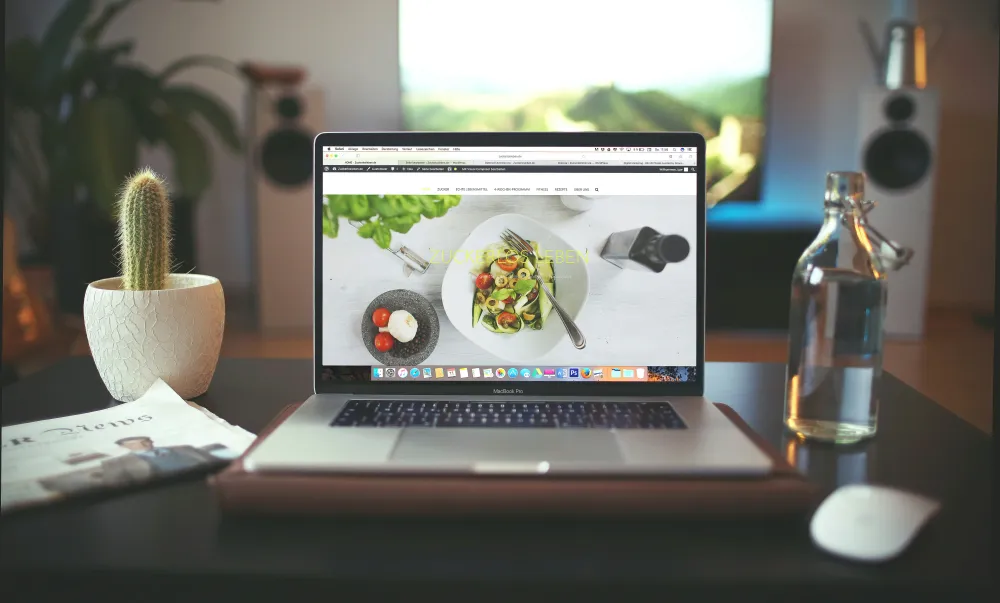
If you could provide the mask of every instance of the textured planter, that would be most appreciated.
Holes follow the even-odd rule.
[[[95,281],[88,286],[84,301],[84,316],[86,332],[93,357],[104,384],[116,400],[128,402],[141,396],[157,378],[161,378],[186,400],[199,396],[207,391],[215,371],[220,351],[225,320],[225,306],[222,286],[215,277],[189,274],[170,274],[166,290],[130,291],[121,289],[121,277]]]

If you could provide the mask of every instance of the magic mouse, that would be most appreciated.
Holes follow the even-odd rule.
[[[939,510],[940,504],[930,498],[888,487],[858,484],[841,487],[828,496],[819,506],[811,519],[810,530],[813,541],[820,548],[832,554],[852,560],[866,562],[881,562],[890,560],[902,553],[929,519]]]

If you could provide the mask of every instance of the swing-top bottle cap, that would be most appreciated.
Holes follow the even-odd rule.
[[[864,174],[857,172],[829,172],[826,179],[825,200],[825,205],[846,208],[854,204],[859,204],[863,201],[865,185],[865,179]]]

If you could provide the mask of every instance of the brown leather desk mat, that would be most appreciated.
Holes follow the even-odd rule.
[[[328,515],[495,515],[528,514],[589,515],[622,514],[656,516],[774,516],[808,512],[817,500],[818,488],[805,479],[727,405],[716,406],[774,460],[774,470],[769,476],[746,478],[672,478],[600,477],[406,476],[286,473],[257,474],[243,471],[242,458],[209,479],[223,512],[237,514]],[[300,405],[288,405],[260,434],[259,443]]]

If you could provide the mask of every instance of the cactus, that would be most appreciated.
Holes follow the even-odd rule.
[[[129,179],[120,194],[118,210],[118,222],[119,253],[122,272],[122,287],[127,290],[160,290],[166,288],[168,275],[172,267],[171,248],[170,203],[164,181],[154,172],[147,168],[140,171]]]

